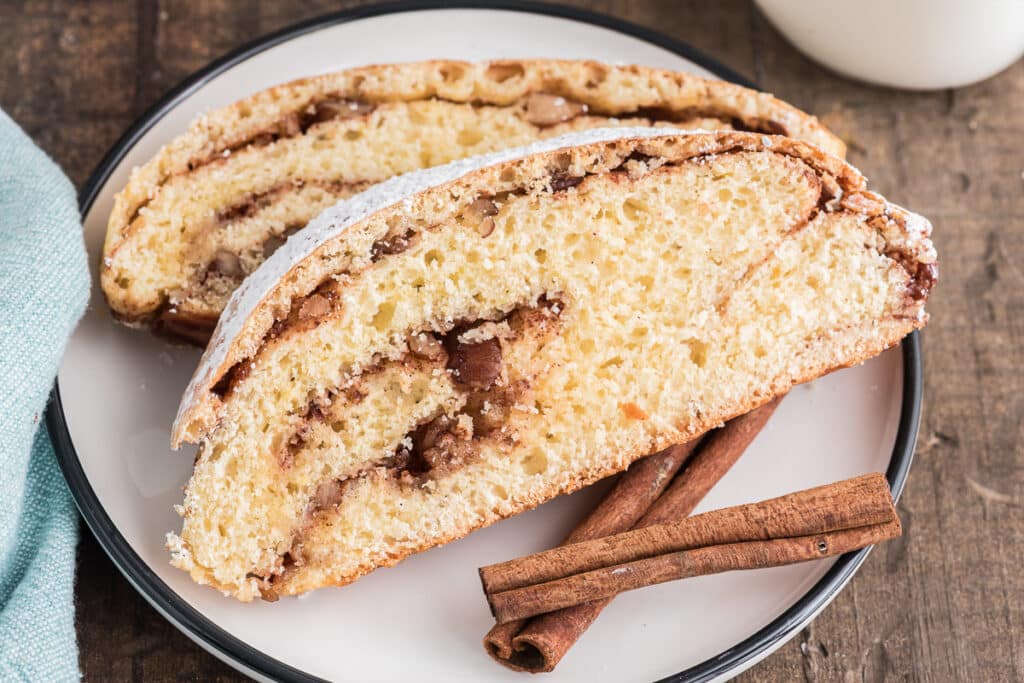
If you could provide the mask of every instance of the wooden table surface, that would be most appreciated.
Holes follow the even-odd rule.
[[[926,402],[915,464],[899,508],[906,527],[905,537],[874,552],[847,589],[813,623],[777,653],[745,674],[741,680],[858,680],[1024,681],[1024,330],[1024,62],[973,88],[929,93],[896,92],[854,83],[820,68],[793,50],[748,2],[611,1],[574,3],[651,27],[706,52],[789,102],[818,115],[849,143],[849,157],[886,196],[932,218],[941,264],[941,282],[928,306],[933,320],[924,335]],[[202,2],[99,0],[91,2],[0,0],[0,103],[80,184],[126,127],[168,88],[196,69],[242,43],[296,21],[355,4],[315,0],[293,3],[210,0]],[[76,610],[82,669],[86,680],[239,680],[243,678],[183,637],[136,594],[83,527],[79,558]]]

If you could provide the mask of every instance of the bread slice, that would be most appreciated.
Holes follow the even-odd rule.
[[[233,296],[181,404],[172,439],[202,442],[183,506],[183,530],[168,539],[175,566],[243,601],[340,584],[619,471],[643,456],[702,433],[787,391],[792,385],[870,358],[927,322],[923,305],[937,273],[928,222],[867,191],[862,176],[845,162],[790,138],[738,132],[689,133],[643,128],[588,131],[392,179],[328,210],[271,257]]]
[[[202,117],[134,174],[117,197],[109,220],[101,272],[101,287],[117,319],[132,325],[151,325],[159,334],[204,344],[231,292],[288,236],[333,203],[394,175],[575,130],[605,126],[667,123],[683,128],[740,129],[786,134],[809,141],[840,156],[844,145],[811,117],[763,93],[682,73],[632,66],[611,66],[590,62],[532,60],[473,63],[444,61],[360,68],[302,80],[270,89]]]

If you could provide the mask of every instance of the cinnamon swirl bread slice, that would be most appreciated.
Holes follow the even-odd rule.
[[[793,135],[841,156],[844,146],[812,118],[764,93],[685,74],[633,66],[610,66],[589,62],[535,60],[470,63],[444,61],[361,68],[307,79],[272,88],[202,117],[133,174],[129,183],[117,196],[108,227],[101,273],[102,288],[116,317],[129,324],[150,325],[159,333],[204,344],[233,289],[291,234],[333,203],[394,175],[575,130],[612,125],[670,123],[676,127],[716,129],[736,128]]]
[[[788,390],[792,385],[874,356],[926,322],[924,304],[937,272],[928,222],[867,191],[862,176],[843,161],[790,138],[738,132],[689,133],[647,128],[594,130],[399,177],[328,209],[268,260],[233,296],[185,396],[173,432],[175,442],[202,442],[183,506],[183,530],[168,538],[175,565],[242,601],[337,585],[622,470],[640,456],[691,438]]]

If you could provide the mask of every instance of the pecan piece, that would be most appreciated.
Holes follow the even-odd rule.
[[[491,217],[485,217],[477,226],[477,232],[481,237],[485,238],[492,234],[495,228],[495,220]]]
[[[414,451],[417,453],[421,453],[434,447],[443,435],[448,432],[453,423],[452,419],[445,415],[440,416],[418,428],[412,436]]]
[[[315,124],[337,119],[341,120],[355,118],[370,113],[375,109],[375,105],[370,103],[340,98],[327,98],[307,107],[306,111],[305,128]]]
[[[421,239],[421,234],[412,230],[408,230],[403,233],[397,234],[390,234],[381,239],[374,242],[371,248],[371,260],[375,262],[383,255],[393,255],[401,253],[413,246]]]
[[[469,205],[468,210],[482,217],[487,216],[495,216],[498,212],[498,207],[492,199],[488,198],[479,198]]]
[[[449,355],[448,368],[452,370],[458,382],[475,389],[485,389],[490,387],[501,374],[502,358],[500,341],[495,337],[478,343],[466,343],[456,342]]]
[[[309,504],[309,511],[312,513],[322,510],[337,507],[340,503],[346,491],[351,484],[351,480],[347,479],[333,479],[319,485],[315,494]]]
[[[277,129],[277,133],[279,137],[293,137],[299,135],[302,131],[299,114],[293,112],[280,120]]]
[[[526,98],[526,119],[532,124],[543,127],[552,126],[572,119],[588,111],[587,105],[567,100],[563,97],[544,93],[533,93]]]
[[[479,198],[470,204],[464,212],[464,217],[467,223],[474,226],[481,237],[487,237],[495,230],[495,222],[493,218],[499,211],[497,204],[491,198]]]
[[[321,294],[312,294],[305,299],[299,309],[298,315],[301,320],[306,320],[313,319],[325,316],[331,312],[332,308],[330,300],[325,296]]]
[[[410,352],[415,356],[427,360],[436,361],[442,359],[445,354],[442,342],[435,336],[429,332],[418,332],[410,335],[407,340]]]
[[[559,192],[579,185],[583,180],[583,176],[573,176],[565,174],[556,174],[551,177],[550,183],[551,191],[554,192]]]

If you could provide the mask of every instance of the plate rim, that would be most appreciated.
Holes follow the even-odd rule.
[[[480,0],[403,0],[343,10],[314,17],[252,40],[205,65],[172,88],[133,122],[102,158],[81,189],[78,197],[80,213],[85,217],[106,181],[127,153],[152,126],[177,105],[216,76],[263,51],[306,34],[359,19],[414,11],[452,9],[504,10],[564,18],[614,30],[664,48],[713,72],[717,77],[749,87],[756,87],[750,80],[690,46],[646,27],[593,11],[524,0],[502,0],[487,2]],[[60,466],[79,511],[96,540],[128,581],[156,610],[184,634],[239,671],[281,681],[309,682],[325,680],[270,656],[223,629],[185,601],[152,570],[124,538],[103,507],[84,472],[65,419],[57,377],[45,411],[46,426]],[[866,559],[871,547],[842,555],[828,571],[792,605],[763,628],[710,659],[662,679],[659,683],[677,683],[714,680],[743,670],[785,643],[802,626],[832,601]],[[915,330],[900,343],[903,359],[903,391],[898,429],[886,476],[895,500],[901,495],[911,466],[919,425],[923,392],[921,335]]]

